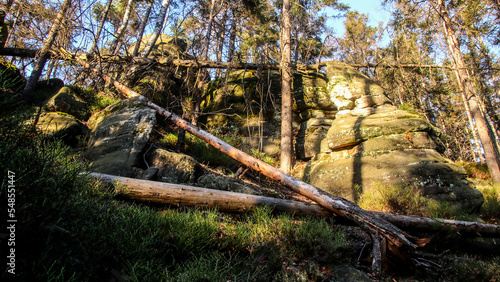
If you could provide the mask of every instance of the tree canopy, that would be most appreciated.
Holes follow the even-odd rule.
[[[451,0],[418,1],[384,0],[383,5],[391,14],[390,22],[370,27],[369,16],[349,9],[349,1],[325,0],[290,0],[288,14],[291,25],[289,33],[290,61],[289,65],[295,72],[297,65],[314,65],[327,60],[337,59],[353,65],[377,81],[396,105],[419,113],[443,133],[442,138],[446,147],[445,153],[450,159],[471,162],[498,161],[500,127],[499,62],[500,7],[496,0],[475,0],[471,1]],[[159,1],[137,0],[73,0],[68,9],[63,9],[63,1],[18,0],[2,4],[9,33],[4,47],[43,50],[62,48],[75,53],[93,53],[103,55],[161,57],[166,52],[149,55],[144,46],[159,46],[171,40],[179,47],[171,59],[184,59],[225,63],[273,64],[279,67],[283,59],[283,1],[261,0],[226,1],[222,0]],[[67,83],[77,83],[84,86],[105,87],[89,81],[81,73],[81,67],[50,59],[46,65],[39,56],[35,59],[41,72],[39,76],[64,78]],[[199,92],[207,81],[224,76],[227,71],[221,69],[214,71],[186,72],[181,88],[187,91],[195,109],[200,101]],[[34,58],[14,58],[11,59],[27,77],[33,69]],[[342,20],[346,30],[344,34],[335,33],[332,24]],[[107,70],[118,78],[123,68],[110,65]],[[493,145],[490,152],[483,147],[489,142]],[[480,129],[480,118],[487,128]],[[138,72],[131,69],[128,75]]]

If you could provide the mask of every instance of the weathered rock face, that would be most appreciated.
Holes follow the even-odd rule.
[[[88,117],[88,107],[86,103],[79,97],[68,87],[63,87],[53,96],[45,103],[46,110],[56,112],[62,112],[70,114],[82,120],[86,120]]]
[[[98,172],[129,177],[133,175],[134,167],[139,167],[143,165],[142,151],[149,139],[149,135],[156,121],[155,110],[146,106],[146,100],[139,98],[133,98],[121,101],[108,107],[99,113],[91,117],[88,123],[92,125],[92,131],[86,156],[93,161],[92,165],[92,169]]]
[[[184,183],[194,183],[201,172],[201,167],[198,162],[188,155],[172,152],[162,149],[154,149],[146,155],[146,159],[149,165],[159,168],[156,176],[160,182],[175,183],[179,184]]]
[[[230,73],[227,80],[216,80],[211,82],[207,88],[201,105],[203,112],[216,114],[203,115],[200,122],[205,125],[206,129],[219,136],[224,135],[237,135],[242,137],[243,143],[254,148],[260,148],[268,154],[272,156],[276,156],[280,154],[279,139],[280,141],[280,122],[281,118],[275,111],[275,104],[279,107],[280,103],[278,95],[270,95],[280,92],[280,79],[278,73],[274,72],[264,73],[258,73],[253,70],[243,70]]]
[[[407,111],[397,110],[384,95],[381,88],[365,76],[345,64],[334,62],[326,68],[328,80],[326,89],[321,88],[322,94],[315,93],[316,97],[322,97],[321,103],[308,105],[316,109],[338,110],[333,119],[309,118],[303,122],[297,136],[296,149],[299,159],[312,159],[300,170],[299,177],[317,187],[334,194],[355,201],[364,193],[374,189],[375,184],[381,183],[389,185],[415,185],[421,188],[423,195],[449,203],[468,212],[476,209],[483,203],[483,197],[466,179],[466,174],[464,169],[441,156],[442,144],[439,137],[440,133],[421,116]]]
[[[67,144],[74,146],[76,146],[78,142],[77,137],[86,134],[86,127],[79,121],[74,117],[68,114],[61,112],[46,112],[41,114],[37,124],[37,128],[45,135],[49,136],[53,136],[62,140]]]

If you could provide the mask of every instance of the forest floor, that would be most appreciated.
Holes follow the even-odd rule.
[[[0,273],[1,280],[42,281],[459,281],[498,281],[500,277],[500,241],[486,238],[466,238],[450,231],[437,234],[411,234],[420,237],[432,237],[431,243],[405,260],[389,256],[389,267],[381,273],[372,273],[370,254],[371,246],[370,237],[361,228],[344,225],[334,218],[300,218],[285,214],[278,214],[265,207],[248,214],[227,214],[212,210],[138,203],[120,199],[113,189],[81,173],[88,165],[77,150],[67,147],[59,141],[42,137],[24,122],[26,116],[33,113],[28,112],[4,113],[0,119],[0,149],[2,180],[0,195],[2,221],[0,235],[2,254],[15,254],[13,269],[2,255],[2,265],[8,267]],[[500,187],[489,185],[487,179],[474,179],[490,197],[483,212],[484,220],[494,223],[498,221],[500,213]],[[275,183],[264,179],[256,181],[254,176],[252,182],[268,194],[278,194],[283,198],[304,200],[304,198]],[[15,232],[7,229],[9,217],[16,219]]]

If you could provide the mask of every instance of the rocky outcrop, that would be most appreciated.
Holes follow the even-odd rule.
[[[398,185],[403,188],[412,185],[420,187],[423,195],[441,201],[447,202],[456,207],[466,211],[476,210],[483,203],[483,196],[467,181],[465,170],[439,154],[443,149],[440,137],[440,132],[422,117],[414,113],[398,109],[390,104],[389,100],[384,96],[381,88],[371,80],[347,65],[334,61],[326,69],[328,80],[326,88],[320,88],[315,95],[322,98],[321,102],[315,109],[337,110],[334,119],[323,119],[311,118],[304,121],[297,137],[296,147],[299,159],[312,159],[299,170],[299,177],[317,187],[342,197],[355,201],[364,193],[368,192],[381,183],[385,185]],[[327,100],[331,103],[327,107]]]
[[[66,113],[60,112],[45,112],[40,115],[37,125],[37,127],[43,135],[48,136],[54,137],[63,140],[67,144],[75,147],[78,143],[78,137],[85,134],[87,129],[84,125],[73,116]]]
[[[77,95],[68,87],[63,87],[53,96],[45,103],[45,109],[49,111],[58,112],[62,112],[67,113],[76,117],[82,120],[87,120],[89,116],[88,107],[84,100]]]
[[[134,174],[134,167],[144,167],[143,150],[148,141],[153,127],[156,123],[156,115],[154,110],[146,106],[146,100],[139,98],[130,98],[109,106],[97,114],[91,117],[88,123],[92,125],[92,130],[86,155],[92,162],[91,168],[95,171],[114,175],[130,177]]]
[[[169,151],[164,149],[157,148],[147,153],[146,158],[147,164],[158,168],[158,172],[156,174],[156,178],[160,181],[177,184],[186,183],[194,183],[201,173],[201,167],[197,161],[191,157],[187,155]]]

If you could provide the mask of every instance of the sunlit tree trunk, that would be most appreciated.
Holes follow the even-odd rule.
[[[134,57],[138,56],[139,51],[141,43],[146,26],[149,18],[150,14],[154,1],[152,0],[151,0],[148,5],[147,9],[145,13],[144,18],[141,24],[139,35],[132,55]]]
[[[56,16],[55,22],[54,22],[41,50],[40,49],[39,55],[24,89],[21,96],[26,101],[28,102],[30,93],[33,91],[42,73],[44,67],[49,57],[49,50],[54,42],[61,25],[64,20],[66,16],[66,13],[69,8],[71,4],[71,0],[64,0],[61,7]]]
[[[115,37],[110,47],[110,54],[115,54],[117,53],[119,49],[118,47],[124,35],[125,31],[128,26],[129,21],[132,8],[132,5],[134,0],[128,0],[125,12],[120,26],[116,32]]]
[[[437,5],[436,10],[443,21],[443,26],[448,47],[452,55],[452,60],[457,70],[456,73],[458,81],[466,99],[463,103],[468,103],[484,150],[485,156],[490,173],[493,182],[500,183],[500,159],[496,152],[496,149],[489,132],[489,128],[485,118],[481,112],[480,105],[475,93],[471,78],[466,68],[464,60],[460,51],[460,46],[447,9],[442,0],[437,0]]]
[[[228,54],[227,61],[230,62],[232,61],[234,54],[235,50],[236,38],[236,27],[237,29],[236,22],[236,13],[233,9],[232,12],[232,19],[230,27],[229,36],[228,50]]]
[[[281,50],[281,69],[282,79],[281,88],[282,86],[281,94],[282,98],[281,129],[281,169],[284,173],[289,174],[293,166],[293,139],[292,116],[292,94],[291,83],[292,79],[291,70],[291,31],[290,8],[290,0],[284,0],[283,3],[282,17]]]
[[[161,7],[155,26],[153,33],[150,38],[144,49],[143,54],[142,52],[142,57],[148,57],[156,43],[157,40],[162,31],[165,22],[168,18],[168,13],[170,5],[170,0],[163,0],[162,3]]]
[[[97,31],[94,38],[92,45],[90,49],[91,52],[95,51],[97,47],[98,41],[102,32],[102,30],[107,19],[108,13],[113,0],[108,0],[108,1],[103,12],[102,18]]]
[[[215,4],[215,0],[212,0],[211,3],[210,12],[208,21],[207,25],[207,29],[205,39],[205,44],[203,51],[202,59],[206,61],[207,60],[209,56],[209,52],[211,40],[212,27],[213,23],[214,13]]]

